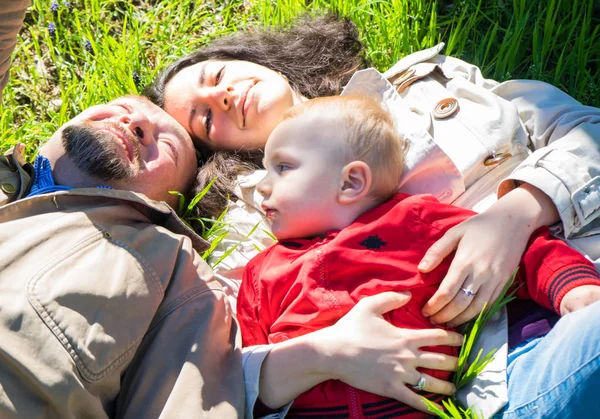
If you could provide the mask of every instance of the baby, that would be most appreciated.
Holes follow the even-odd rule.
[[[281,342],[334,324],[363,297],[387,291],[411,291],[412,297],[408,304],[387,314],[386,319],[396,326],[412,329],[422,329],[435,327],[421,313],[422,306],[433,295],[449,267],[451,256],[432,272],[420,273],[416,268],[427,249],[449,229],[472,215],[471,211],[440,203],[429,195],[396,194],[403,163],[404,143],[398,135],[391,117],[377,103],[358,97],[331,97],[311,100],[290,109],[270,136],[265,148],[264,165],[268,172],[257,188],[264,197],[263,208],[272,223],[272,231],[279,241],[250,261],[245,270],[238,301],[238,314],[244,346]],[[547,229],[540,229],[532,237],[522,260],[516,282],[523,284],[516,293],[519,297],[532,299],[541,305],[560,313],[561,301],[568,292],[581,285],[600,285],[600,278],[592,264],[562,241],[551,238]],[[387,417],[425,418],[429,416],[397,401],[361,391],[332,379],[298,396],[288,416],[341,417],[353,412],[364,418]],[[421,389],[436,379],[449,380],[450,372],[424,369],[413,383]],[[459,350],[454,347],[437,347],[426,349],[456,356]],[[423,392],[431,401],[440,401],[442,396]],[[468,299],[475,295],[468,289],[462,288]]]

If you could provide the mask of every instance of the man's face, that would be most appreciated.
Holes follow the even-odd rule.
[[[265,148],[264,165],[267,170],[267,176],[258,184],[257,189],[264,198],[262,208],[272,223],[271,230],[278,239],[306,238],[318,235],[337,228],[339,211],[338,192],[343,183],[342,170],[346,163],[348,151],[344,139],[345,132],[335,123],[330,123],[313,118],[313,113],[309,111],[280,123],[269,137]]]
[[[178,200],[169,191],[185,192],[189,187],[194,177],[197,166],[195,152],[190,138],[183,128],[163,110],[142,97],[128,96],[113,101],[105,105],[98,105],[87,109],[64,126],[59,131],[64,152],[79,171],[102,184],[116,188],[143,193],[151,199],[166,201],[173,206]]]

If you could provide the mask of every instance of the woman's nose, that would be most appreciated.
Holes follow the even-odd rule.
[[[149,145],[153,140],[153,126],[152,124],[143,113],[135,112],[118,117],[119,118],[119,122],[125,125],[136,138],[143,146]]]
[[[213,87],[206,87],[202,93],[206,100],[212,105],[223,111],[227,111],[231,108],[233,99],[232,94],[234,90],[233,86],[218,85]]]

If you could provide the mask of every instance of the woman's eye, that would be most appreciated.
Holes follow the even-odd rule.
[[[225,66],[223,66],[217,73],[215,79],[215,85],[218,85],[220,82],[222,78],[224,72]]]
[[[209,107],[205,120],[205,127],[207,139],[208,139],[210,135],[210,131],[212,124],[212,111]]]

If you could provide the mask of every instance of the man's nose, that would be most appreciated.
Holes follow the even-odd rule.
[[[148,146],[153,140],[153,128],[152,124],[143,113],[135,112],[125,115],[119,116],[119,122],[125,125],[136,138],[143,146]]]

